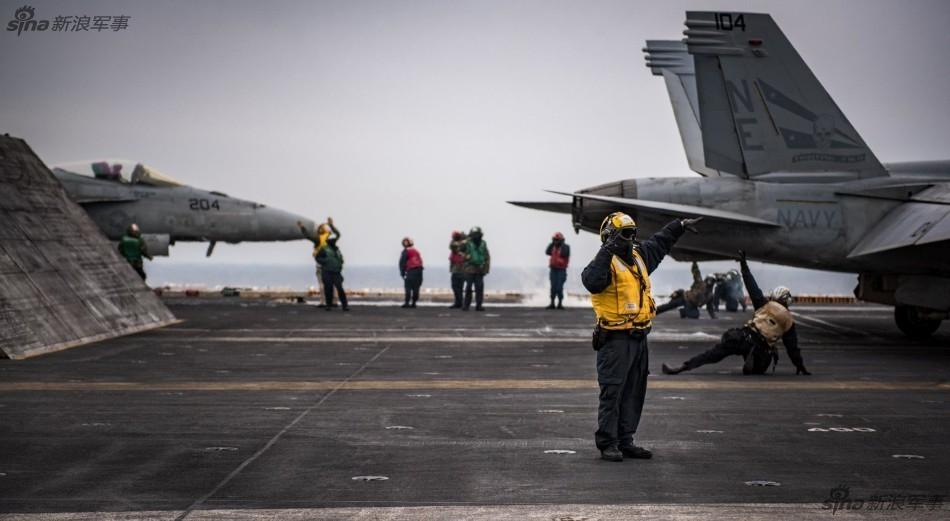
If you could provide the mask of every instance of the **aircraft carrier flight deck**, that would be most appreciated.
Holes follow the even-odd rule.
[[[710,347],[725,329],[741,324],[750,315],[722,313],[719,320],[659,317],[649,338],[651,378],[637,442],[655,451],[653,460],[602,461],[592,439],[596,421],[597,385],[590,339],[591,311],[580,308],[557,311],[501,306],[466,313],[435,306],[411,310],[357,305],[348,314],[309,305],[251,301],[178,300],[168,303],[180,322],[172,326],[19,361],[0,359],[0,519],[590,519],[788,519],[946,519],[950,478],[946,434],[950,429],[950,324],[926,341],[908,340],[893,324],[891,308],[867,305],[795,305],[802,350],[812,376],[797,376],[784,353],[773,375],[743,377],[738,356],[676,377],[659,374],[661,362],[678,363]]]

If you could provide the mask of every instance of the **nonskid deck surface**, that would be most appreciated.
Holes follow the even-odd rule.
[[[588,308],[561,311],[500,307],[481,313],[435,308],[356,307],[349,313],[293,304],[189,301],[171,304],[179,325],[23,361],[0,360],[0,519],[622,519],[629,518],[740,519],[815,518],[837,515],[871,519],[945,518],[950,492],[945,438],[950,428],[950,326],[925,342],[908,340],[895,329],[889,308],[870,306],[802,306],[798,311],[803,354],[813,377],[796,376],[784,353],[774,376],[742,377],[737,356],[685,375],[663,376],[661,362],[677,363],[710,347],[725,329],[742,324],[749,315],[724,313],[719,320],[682,320],[672,314],[660,316],[650,337],[650,387],[637,442],[654,450],[655,459],[604,463],[593,445],[597,389],[589,332],[592,316]]]

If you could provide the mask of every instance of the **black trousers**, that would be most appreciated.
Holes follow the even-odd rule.
[[[404,282],[405,296],[405,304],[414,304],[418,301],[420,289],[423,281],[423,268],[415,268],[413,269],[407,270]]]
[[[720,301],[726,301],[727,311],[729,306],[728,302],[726,289],[720,284],[717,284],[714,290],[713,297],[711,303],[714,310],[718,312],[720,307]],[[731,310],[735,312],[735,309]]]
[[[698,319],[700,316],[699,308],[686,300],[685,296],[678,296],[674,295],[670,301],[657,307],[656,313],[657,315],[673,309],[679,308],[680,318],[687,318]],[[711,318],[716,318],[715,310],[713,300],[706,304],[707,311]]]
[[[139,262],[129,262],[132,267],[139,275],[144,282],[148,278],[144,270],[144,266],[142,262],[138,261]]]
[[[737,312],[740,305],[740,301],[735,297],[731,295],[726,295],[723,300],[725,301],[725,307],[726,311],[731,312]],[[743,311],[745,311],[745,305],[743,301],[742,305],[743,307]]]
[[[741,356],[747,362],[743,368],[743,374],[764,374],[772,362],[772,350],[760,342],[757,342],[752,332],[745,328],[734,328],[726,331],[722,336],[719,342],[712,348],[686,361],[684,365],[687,370],[691,370],[707,364],[717,363],[728,356],[735,355]]]
[[[476,307],[481,309],[483,301],[484,287],[483,280],[485,274],[475,273],[465,273],[465,286],[464,303],[463,308],[468,309],[471,305],[473,293],[474,292]]]
[[[597,372],[600,391],[599,397],[598,426],[595,436],[595,443],[598,449],[603,450],[610,446],[631,446],[639,423],[645,398],[648,375],[648,347],[646,334],[629,335],[625,332],[610,333],[606,341],[597,352]]]
[[[564,298],[563,290],[567,277],[567,269],[551,268],[549,276],[551,289],[550,294],[550,298],[553,305],[555,298],[557,298],[559,302],[562,302]]]
[[[347,300],[343,285],[343,277],[341,272],[324,270],[322,272],[322,277],[324,285],[324,293],[325,305],[330,308],[333,304],[334,289],[337,293],[342,307],[347,307]]]
[[[731,312],[736,312],[741,304],[744,313],[746,310],[746,305],[744,299],[744,295],[741,290],[737,291],[717,285],[712,302],[712,308],[718,313],[720,302],[725,302],[726,311]]]
[[[667,311],[673,310],[687,305],[685,298],[682,294],[674,294],[670,301],[657,307],[656,314],[658,315]]]
[[[451,272],[451,285],[454,297],[454,306],[458,307],[462,307],[463,301],[463,288],[465,280],[465,274],[460,272]]]

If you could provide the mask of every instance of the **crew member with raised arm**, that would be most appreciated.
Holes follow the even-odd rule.
[[[729,355],[742,356],[744,360],[743,374],[765,374],[771,365],[773,372],[778,360],[776,344],[780,339],[784,345],[789,358],[795,366],[797,375],[810,375],[804,364],[798,345],[798,336],[793,317],[788,308],[793,300],[790,290],[782,285],[773,289],[769,297],[765,297],[749,269],[745,253],[740,249],[739,258],[743,280],[755,310],[753,317],[743,327],[730,329],[723,333],[720,341],[711,349],[694,357],[677,367],[671,367],[664,363],[662,367],[663,373],[672,375],[708,364],[719,362]]]
[[[597,352],[596,363],[599,388],[598,426],[595,435],[595,442],[603,460],[620,462],[624,457],[644,459],[652,457],[652,452],[633,443],[644,403],[648,372],[647,338],[656,309],[649,277],[686,229],[695,232],[694,224],[702,218],[673,220],[647,240],[637,242],[637,226],[633,218],[621,212],[615,212],[605,217],[600,228],[602,246],[594,258],[582,272],[582,283],[592,295],[591,299],[597,321],[593,336],[593,348]]]

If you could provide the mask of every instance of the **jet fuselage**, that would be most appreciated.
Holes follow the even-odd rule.
[[[710,208],[753,216],[778,225],[770,227],[709,219],[701,225],[703,234],[689,234],[677,243],[678,256],[684,258],[733,258],[738,249],[744,249],[751,258],[777,264],[841,272],[950,276],[950,265],[940,260],[948,257],[947,245],[915,246],[912,256],[905,248],[852,258],[847,256],[870,230],[903,202],[896,197],[869,198],[845,195],[902,186],[946,183],[950,175],[950,163],[943,162],[947,173],[943,175],[927,171],[913,172],[905,168],[891,176],[838,183],[784,183],[752,181],[730,176],[711,178],[647,178],[623,180],[580,190],[578,194],[591,194]],[[611,203],[574,198],[574,223],[580,228],[597,233],[603,217],[618,208]],[[676,216],[623,208],[635,216],[645,235],[651,233]]]

